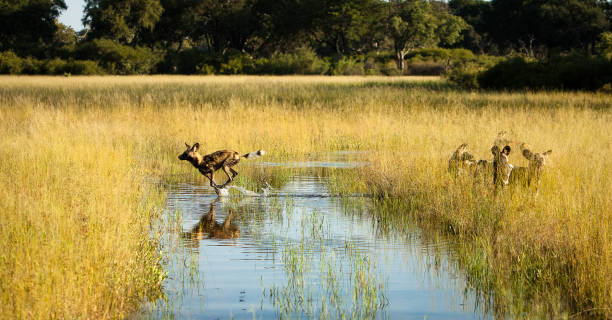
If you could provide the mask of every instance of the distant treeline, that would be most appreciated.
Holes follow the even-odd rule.
[[[521,68],[521,72],[538,72],[555,61],[571,58],[573,66],[582,63],[587,65],[577,69],[585,70],[594,63],[603,70],[610,70],[612,5],[606,0],[453,0],[449,2],[418,0],[87,0],[83,15],[85,29],[78,32],[57,22],[57,17],[66,7],[64,0],[0,0],[0,73],[21,74],[139,74],[162,73],[201,74],[379,74],[389,75],[410,74],[448,74],[459,83],[474,87],[487,87],[486,78],[479,76],[483,71],[511,57],[515,64],[519,56],[529,64],[538,63],[542,68]],[[498,80],[493,87],[550,87],[551,80],[544,85],[530,80],[518,85],[500,85]],[[511,72],[517,69],[498,67],[496,72]],[[560,88],[575,88],[561,84]]]

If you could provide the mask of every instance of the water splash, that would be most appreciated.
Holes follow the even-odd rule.
[[[245,196],[254,197],[267,197],[270,193],[273,188],[269,184],[266,180],[266,187],[261,188],[261,194],[238,186],[230,186],[222,188],[214,188],[216,193],[220,197],[229,197],[229,190],[236,190]]]

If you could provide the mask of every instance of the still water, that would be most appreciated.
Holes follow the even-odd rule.
[[[316,167],[325,166],[348,170],[356,164],[337,162],[306,162],[302,163],[260,163],[269,167],[310,167],[291,177],[281,188],[249,191],[232,188],[228,197],[219,197],[203,181],[167,186],[167,206],[165,210],[162,247],[166,250],[168,277],[164,283],[167,300],[157,302],[149,311],[156,317],[173,317],[185,319],[207,319],[342,318],[439,319],[483,319],[491,316],[482,313],[471,290],[467,290],[463,275],[452,263],[453,252],[445,241],[431,242],[420,236],[418,229],[395,234],[378,223],[369,195],[333,196],[328,189],[326,178],[316,176]]]

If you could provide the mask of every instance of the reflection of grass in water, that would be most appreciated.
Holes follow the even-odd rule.
[[[378,279],[375,266],[366,255],[352,249],[348,242],[344,250],[336,250],[329,248],[315,247],[315,242],[301,242],[299,243],[285,243],[282,258],[286,274],[287,284],[271,287],[263,291],[277,310],[279,318],[293,318],[303,316],[307,318],[338,319],[336,318],[367,319],[381,317],[388,302],[383,282]],[[316,265],[320,265],[318,270],[311,269]]]
[[[287,281],[284,285],[264,288],[264,296],[267,296],[277,310],[277,316],[281,318],[298,318],[303,316],[309,319],[315,318],[324,319],[368,319],[380,317],[388,303],[383,282],[379,280],[375,266],[366,255],[354,249],[353,245],[348,240],[343,248],[332,248],[325,245],[324,215],[314,210],[310,216],[306,215],[302,218],[302,238],[297,242],[286,240],[283,246],[282,259]]]
[[[317,209],[299,215],[300,232],[298,240],[275,238],[274,233],[288,234],[288,229],[293,227],[289,222],[295,214],[297,208],[292,198],[276,198],[265,199],[265,210],[260,210],[246,206],[242,215],[249,215],[248,233],[257,241],[262,238],[263,221],[270,218],[275,231],[271,234],[265,233],[269,246],[271,240],[274,251],[280,251],[285,272],[286,284],[267,287],[262,283],[263,292],[261,297],[266,297],[272,304],[280,318],[291,318],[300,317],[325,319],[332,318],[347,318],[363,319],[381,317],[388,302],[386,297],[384,284],[379,278],[375,265],[365,253],[356,250],[349,240],[341,247],[334,247],[325,244],[333,239],[328,236],[331,225],[325,223],[325,214]]]
[[[164,258],[162,262],[166,271],[166,285],[163,296],[159,299],[150,302],[142,308],[142,315],[150,318],[173,319],[179,317],[179,312],[182,308],[184,296],[186,292],[197,293],[204,288],[204,275],[201,271],[199,263],[199,250],[191,244],[192,239],[187,239],[182,237],[183,229],[182,211],[178,210],[172,211],[167,211],[166,215],[157,220],[154,233],[156,233],[163,236],[159,247],[160,253]]]
[[[491,261],[501,254],[488,239],[473,239],[454,231],[451,224],[440,225],[434,221],[422,218],[421,208],[417,203],[399,199],[390,198],[375,201],[374,214],[377,221],[377,226],[381,236],[390,236],[405,235],[409,241],[419,241],[427,248],[426,263],[429,269],[437,270],[441,258],[448,259],[453,267],[464,272],[467,283],[467,293],[474,293],[476,298],[476,307],[485,313],[500,317],[523,315],[536,318],[546,318],[553,314],[560,314],[567,316],[567,305],[563,305],[564,295],[559,286],[544,287],[536,278],[544,276],[542,266],[547,264],[547,258],[554,262],[555,257],[540,257],[535,260],[526,252],[520,254],[519,266],[504,266]],[[477,212],[479,218],[488,220],[478,222],[483,224],[482,228],[496,228],[495,216],[487,217]],[[526,274],[507,274],[508,269],[526,269]],[[438,250],[447,246],[455,253],[448,255],[447,250]],[[414,238],[415,230],[419,236]]]

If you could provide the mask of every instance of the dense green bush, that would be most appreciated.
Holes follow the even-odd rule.
[[[78,58],[86,60],[96,60],[108,73],[115,74],[146,74],[154,72],[156,66],[163,58],[161,54],[153,51],[151,49],[139,46],[133,47],[123,45],[115,41],[107,39],[97,39],[95,40],[83,43],[77,48],[76,53]]]
[[[447,62],[422,61],[424,62],[415,62],[409,63],[406,67],[405,74],[412,75],[440,75],[445,73],[450,64]]]
[[[406,55],[405,60],[405,67],[404,74],[411,75],[442,75],[447,73],[457,67],[461,67],[468,63],[476,63],[480,58],[467,49],[428,48],[415,50]]]
[[[17,56],[14,52],[10,51],[0,52],[0,74],[21,74],[23,67],[23,63],[21,58]]]
[[[100,75],[106,73],[104,69],[98,65],[97,61],[85,60],[76,60],[70,61],[67,65],[67,70],[64,72],[67,73],[82,75]]]
[[[255,61],[250,55],[239,52],[229,52],[225,54],[226,61],[222,63],[219,68],[219,73],[224,74],[254,74],[256,69],[255,65]]]
[[[216,73],[216,69],[214,66],[206,64],[199,64],[201,65],[196,66],[196,73],[198,74],[211,75]]]
[[[42,63],[40,73],[49,74],[64,74],[68,63],[64,60],[58,58],[54,58],[56,59],[47,60]]]
[[[96,75],[105,74],[105,71],[95,61],[81,60],[69,60],[67,61],[57,58],[54,59],[42,61],[41,68],[39,73],[44,74],[59,75],[64,74],[87,75]]]
[[[164,62],[160,66],[160,71],[164,72],[188,74],[213,74],[217,73],[224,74],[275,74],[279,75],[292,74],[329,74],[330,64],[328,60],[320,58],[310,49],[298,49],[292,53],[273,53],[270,57],[254,58],[252,56],[236,50],[229,50],[222,54],[213,54],[205,50],[198,48],[189,48],[173,54],[169,54]]]
[[[379,75],[381,74],[382,64],[377,62],[375,58],[371,57],[366,57],[364,63],[364,70],[366,75]]]
[[[499,62],[504,60],[506,58],[483,55],[479,55],[471,59],[455,62],[445,76],[452,83],[453,83],[459,87],[466,89],[475,89],[480,87],[478,80],[478,77],[482,72],[495,65]]]
[[[436,62],[446,60],[460,61],[471,60],[475,59],[477,57],[470,50],[464,49],[456,49],[434,48],[430,48],[426,49],[421,49],[415,50],[409,53],[405,58],[407,62],[426,61],[432,61]]]
[[[173,52],[166,55],[164,60],[158,65],[158,71],[162,73],[196,74],[212,74],[216,73],[220,65],[224,60],[222,56],[212,54],[208,51],[198,47],[193,47],[184,49],[178,52]]]
[[[603,57],[587,56],[574,54],[572,55],[555,57],[547,61],[540,61],[517,57],[503,61],[481,73],[478,77],[478,83],[481,88],[494,89],[545,89],[594,90],[600,89],[606,84],[612,82],[612,61]]]
[[[452,83],[456,85],[461,88],[468,89],[475,89],[479,88],[478,77],[480,73],[485,69],[475,64],[467,64],[453,68],[450,72],[446,74],[447,79]]]
[[[0,74],[48,74],[52,75],[63,74],[87,75],[104,74],[104,70],[94,61],[70,60],[66,61],[58,58],[44,60],[40,60],[30,57],[22,58],[10,51],[0,53]]]
[[[0,73],[12,74],[148,74],[156,72],[165,73],[198,74],[320,74],[343,75],[401,75],[392,52],[379,52],[341,58],[332,62],[330,58],[320,58],[311,48],[301,48],[289,53],[277,52],[268,57],[255,58],[241,51],[229,50],[222,54],[215,54],[204,48],[193,47],[170,53],[164,56],[148,48],[125,46],[108,39],[98,39],[92,41],[81,43],[75,51],[76,57],[83,60],[60,59],[38,60],[30,57],[22,58],[10,51],[0,53]],[[464,87],[475,88],[480,85],[477,80],[478,74],[502,59],[488,56],[477,56],[464,49],[447,49],[435,48],[415,50],[409,54],[404,72],[407,75],[434,75],[447,74],[448,79]]]
[[[305,48],[301,48],[292,53],[281,53],[275,52],[268,58],[261,58],[256,60],[256,73],[265,74],[325,74],[329,72],[330,66],[329,61],[318,57],[313,50]]]
[[[361,75],[365,74],[365,68],[363,63],[358,58],[354,57],[343,57],[335,63],[332,68],[331,73],[333,75]]]
[[[401,74],[400,70],[398,69],[397,62],[394,60],[390,60],[380,65],[380,70],[382,74],[390,76],[396,76]]]
[[[98,39],[82,43],[74,50],[76,61],[57,58],[49,60],[38,60],[31,58],[21,58],[11,52],[4,52],[0,58],[0,72],[19,74],[60,74],[64,73],[79,74],[148,74],[157,72],[164,73],[197,74],[313,74],[354,75],[401,75],[392,52],[372,52],[366,55],[346,56],[334,61],[328,58],[321,58],[310,48],[300,48],[288,53],[275,52],[268,57],[255,58],[248,54],[237,50],[228,50],[222,54],[210,52],[207,48],[193,47],[164,55],[145,47],[134,47],[123,45],[115,41],[106,39]],[[466,49],[447,49],[435,48],[415,50],[407,56],[405,74],[416,75],[443,75],[449,68],[480,59]]]

